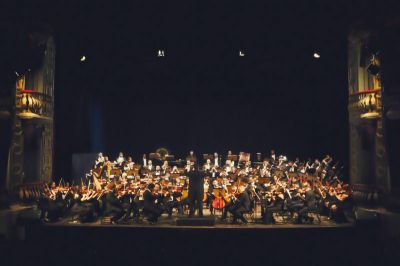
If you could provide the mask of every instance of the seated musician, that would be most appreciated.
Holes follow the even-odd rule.
[[[177,166],[173,166],[171,173],[172,174],[179,174],[180,173],[178,167]]]
[[[245,164],[245,165],[244,169],[243,169],[246,174],[248,174],[252,172],[251,161],[247,161]]]
[[[169,172],[170,171],[170,167],[168,163],[169,162],[165,160],[163,163],[162,168],[161,166],[163,173],[164,174],[165,174]]]
[[[239,219],[244,223],[242,224],[246,224],[249,222],[244,218],[243,214],[248,212],[251,211],[251,203],[250,198],[245,186],[241,185],[240,187],[239,185],[238,191],[239,195],[236,200],[233,200],[231,204],[227,204],[225,208],[226,210],[223,215],[221,219],[223,222],[226,218],[227,212],[230,212],[233,216],[232,224],[236,224],[238,219]]]
[[[111,216],[111,221],[114,223],[118,221],[124,214],[123,206],[116,196],[116,192],[117,192],[115,183],[110,183],[107,188],[107,190],[105,200],[105,215],[107,216]]]
[[[154,190],[155,186],[154,184],[149,184],[143,194],[143,210],[148,219],[151,224],[156,223],[163,212],[164,208],[158,204],[157,203],[156,201],[158,197],[158,195],[156,195]]]
[[[207,160],[203,167],[203,170],[208,173],[209,171],[210,173],[212,166],[211,161],[212,160],[208,159]]]
[[[130,156],[129,155],[128,160],[126,163],[126,168],[127,166],[126,170],[132,170],[135,164],[133,161],[132,157]]]
[[[154,169],[154,167],[152,163],[152,160],[148,160],[146,169],[150,170],[148,171],[153,171]]]
[[[299,210],[298,215],[297,223],[303,223],[303,221],[309,222],[313,222],[313,218],[308,216],[308,212],[317,210],[318,206],[317,195],[307,182],[306,183],[302,185],[305,191],[304,203],[304,207],[303,208]]]
[[[193,167],[192,167],[194,164],[195,163],[189,160],[186,161],[186,163],[184,171],[185,169],[185,173],[189,173]]]
[[[282,187],[280,187],[274,191],[271,190],[267,201],[263,200],[263,209],[262,220],[264,224],[268,224],[275,223],[275,221],[273,217],[273,212],[279,211],[282,210],[284,202],[285,197],[284,196],[284,191]]]
[[[178,215],[183,215],[183,201],[180,200],[182,196],[182,193],[176,190],[171,190],[172,185],[172,181],[168,183],[168,188],[165,193],[164,196],[164,204],[167,209],[168,217],[171,218],[172,216],[173,209],[177,209]]]
[[[158,164],[155,169],[154,175],[157,177],[161,176],[162,174],[162,170],[160,166]]]
[[[329,190],[329,192],[324,201],[324,204],[327,208],[329,212],[329,219],[332,219],[337,222],[343,222],[347,221],[346,216],[345,218],[344,211],[349,208],[350,208],[350,202],[349,195],[343,190],[339,188],[337,193],[337,191],[332,186]]]

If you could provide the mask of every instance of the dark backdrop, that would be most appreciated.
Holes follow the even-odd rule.
[[[192,148],[198,153],[217,151],[224,154],[229,150],[267,153],[271,148],[290,157],[322,157],[328,152],[348,166],[347,80],[347,36],[349,25],[359,18],[383,12],[379,1],[248,1],[160,1],[148,0],[120,4],[82,1],[27,3],[22,7],[15,4],[9,16],[19,14],[20,20],[29,21],[42,20],[53,27],[56,44],[55,129],[55,176],[71,176],[72,153],[93,153],[102,151],[114,158],[120,150],[133,155],[136,160],[144,153],[151,152],[160,147],[166,147],[175,155],[182,157]],[[166,58],[156,56],[158,48],[165,50]],[[313,58],[314,51],[322,54],[320,59]],[[239,49],[245,53],[245,57],[239,57]],[[84,63],[79,60],[84,55],[88,58]]]
[[[346,164],[348,149],[346,41],[347,24],[338,11],[315,3],[303,4],[251,4],[246,6],[231,4],[176,4],[158,2],[138,5],[105,7],[95,6],[78,11],[71,9],[76,19],[57,24],[56,38],[57,42],[55,152],[55,175],[70,176],[71,154],[102,151],[114,158],[120,150],[133,155],[136,160],[144,153],[151,152],[160,147],[166,147],[175,155],[182,157],[192,148],[198,153],[218,151],[223,154],[228,150],[266,153],[272,148],[291,157],[320,157],[329,153]],[[164,49],[166,55],[163,59],[156,56],[158,49]],[[319,61],[312,56],[316,51],[322,55]],[[87,62],[79,62],[81,55],[86,55]],[[245,57],[238,57],[239,50],[243,50]]]

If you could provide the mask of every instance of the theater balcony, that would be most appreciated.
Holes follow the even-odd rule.
[[[31,90],[17,90],[16,101],[16,114],[21,120],[34,122],[39,124],[46,123],[51,123],[53,115],[53,108],[52,97],[46,94]]]
[[[357,116],[362,119],[370,119],[372,120],[381,118],[382,105],[381,96],[381,89],[376,89],[374,90],[369,90],[357,92],[353,93],[349,95],[349,110],[352,114]]]

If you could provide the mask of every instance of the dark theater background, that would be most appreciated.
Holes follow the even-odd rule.
[[[199,154],[217,151],[225,154],[227,150],[268,153],[271,148],[289,156],[320,157],[329,153],[343,162],[348,160],[348,131],[346,109],[346,24],[341,14],[342,4],[321,10],[320,4],[305,5],[299,2],[289,9],[285,3],[255,3],[243,6],[243,3],[176,3],[151,1],[147,3],[116,6],[94,6],[78,8],[65,12],[63,16],[76,18],[68,23],[58,22],[57,64],[55,106],[55,121],[56,176],[69,176],[71,153],[104,151],[116,158],[118,151],[133,155],[138,161],[143,153],[165,147],[182,158],[192,148]],[[165,50],[165,57],[156,57],[159,49]],[[318,60],[312,56],[315,52],[322,54]],[[78,61],[83,54],[87,58],[85,62]],[[241,50],[246,56],[240,57]]]

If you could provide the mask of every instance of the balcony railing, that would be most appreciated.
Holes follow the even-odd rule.
[[[367,90],[351,94],[349,97],[349,108],[356,111],[360,113],[360,117],[364,119],[376,119],[380,117],[380,113],[382,105],[381,98],[381,90]]]
[[[20,118],[29,119],[33,118],[46,119],[52,119],[53,113],[53,109],[52,98],[48,95],[34,91],[28,90],[19,90],[17,93],[16,99],[17,113]]]

